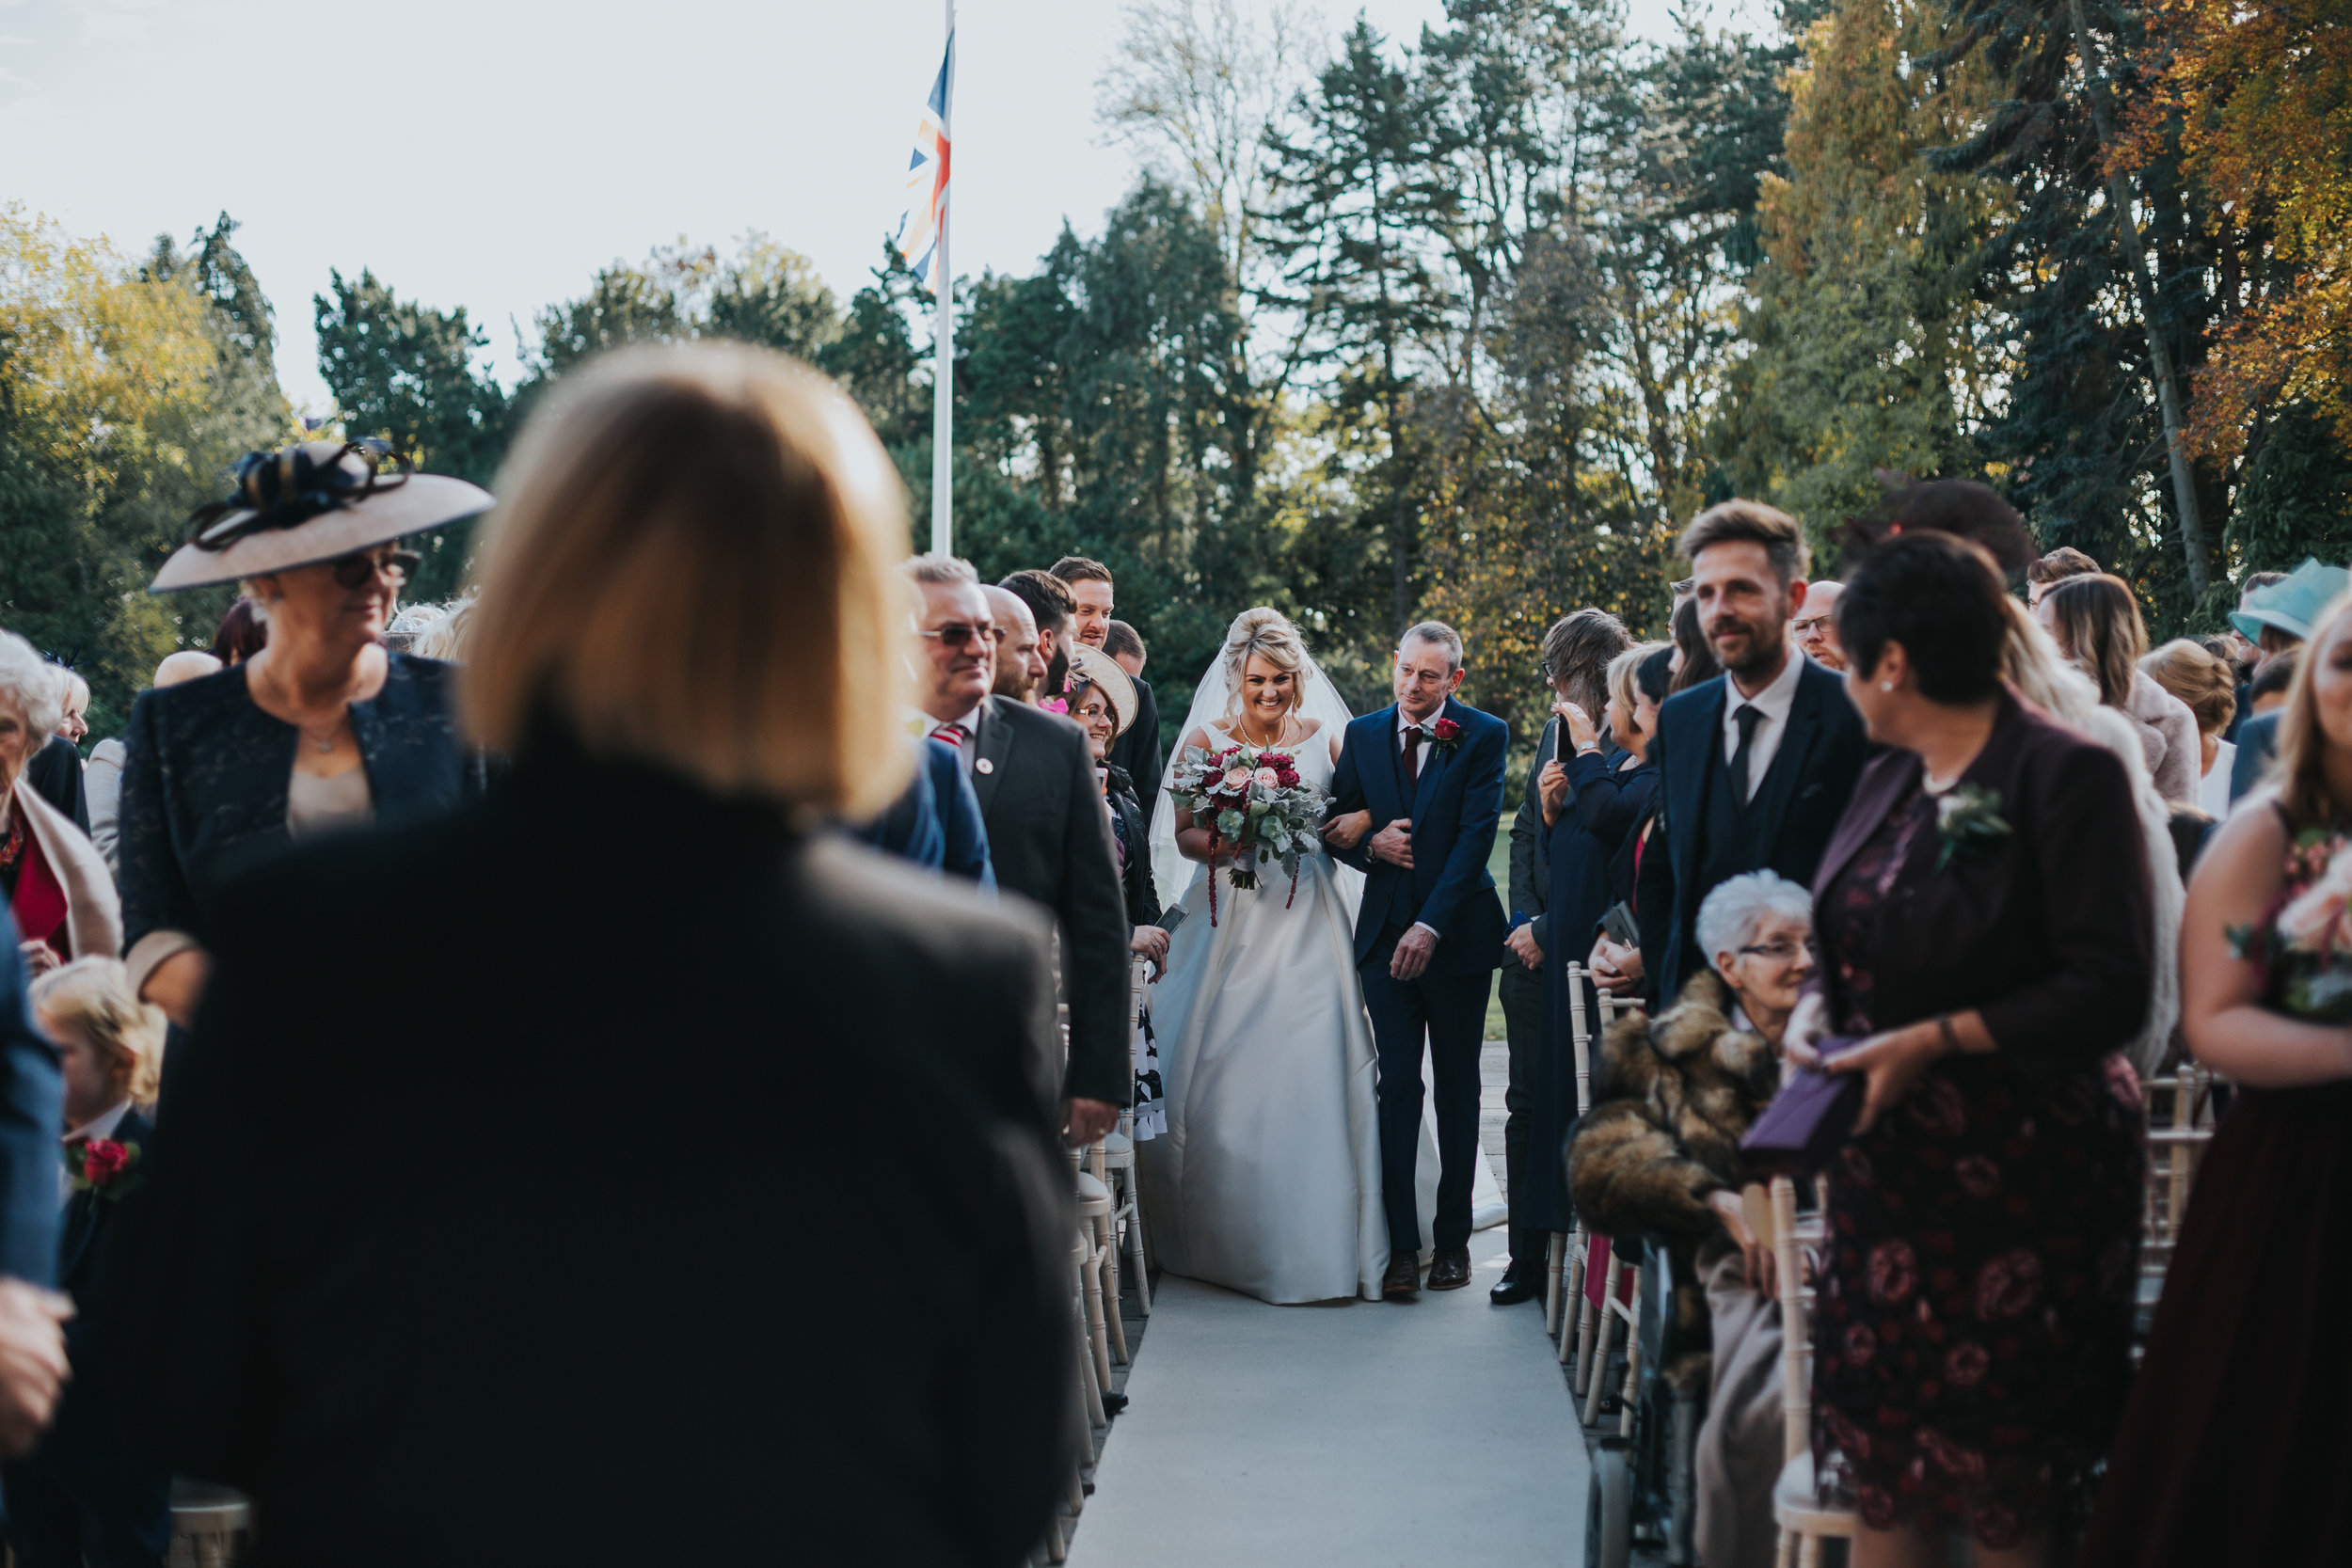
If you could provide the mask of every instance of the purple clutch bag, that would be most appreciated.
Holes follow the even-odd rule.
[[[1864,1099],[1864,1080],[1858,1075],[1829,1075],[1812,1068],[1799,1069],[1781,1088],[1742,1138],[1740,1149],[1753,1173],[1765,1176],[1804,1176],[1819,1168],[1851,1132]],[[1859,1037],[1831,1037],[1818,1042],[1816,1048],[1823,1058],[1832,1057],[1859,1043]]]

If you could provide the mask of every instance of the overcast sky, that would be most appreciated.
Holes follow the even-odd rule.
[[[133,254],[164,230],[183,241],[224,210],[243,224],[236,241],[278,311],[280,377],[298,406],[323,406],[310,303],[330,274],[370,268],[403,295],[469,309],[511,380],[519,325],[540,306],[582,293],[598,267],[680,237],[722,245],[753,229],[804,253],[844,297],[863,283],[896,216],[914,129],[942,51],[943,0],[401,0],[366,6],[333,0],[0,0],[0,202],[14,201]],[[1104,141],[1093,121],[1095,85],[1120,28],[1118,0],[962,0],[955,126],[954,260],[959,273],[1028,270],[1065,218],[1090,235],[1134,177],[1133,155]],[[1443,15],[1441,0],[1362,0],[1375,26],[1406,40]],[[1667,0],[1632,0],[1637,31],[1665,31]],[[1355,12],[1348,0],[1325,0],[1334,33]]]

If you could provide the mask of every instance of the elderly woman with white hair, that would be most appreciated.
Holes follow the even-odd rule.
[[[1687,981],[1677,1003],[1653,1020],[1636,1012],[1619,1021],[1602,1043],[1599,1103],[1581,1120],[1567,1148],[1569,1186],[1579,1212],[1596,1232],[1618,1238],[1662,1237],[1676,1281],[1666,1379],[1687,1386],[1704,1378],[1712,1386],[1696,1457],[1698,1553],[1708,1568],[1770,1568],[1776,1549],[1771,1494],[1784,1457],[1777,1373],[1781,1337],[1772,1254],[1747,1222],[1742,1196],[1748,1181],[1740,1141],[1780,1086],[1782,1036],[1815,969],[1811,895],[1768,870],[1733,877],[1710,891],[1699,909],[1695,933],[1711,965]]]
[[[122,937],[120,906],[105,863],[76,823],[24,782],[27,764],[57,731],[64,717],[66,684],[22,637],[0,632],[0,888],[14,916],[27,967],[37,975],[78,957],[116,954]]]

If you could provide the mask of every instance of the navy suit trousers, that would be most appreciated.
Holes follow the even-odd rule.
[[[1393,953],[1406,927],[1385,928],[1359,967],[1375,1037],[1377,1061],[1377,1100],[1384,1203],[1392,1253],[1418,1253],[1422,1243],[1416,1198],[1416,1164],[1424,1093],[1435,1092],[1440,1173],[1431,1243],[1438,1249],[1467,1247],[1471,1227],[1474,1162],[1478,1158],[1481,1097],[1480,1059],[1492,970],[1466,975],[1443,973],[1433,963],[1416,981],[1397,981],[1390,973]],[[1422,1071],[1423,1038],[1428,1045],[1435,1084],[1425,1092]]]

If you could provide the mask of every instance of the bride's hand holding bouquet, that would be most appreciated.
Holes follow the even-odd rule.
[[[1211,867],[1210,890],[1212,925],[1216,921],[1215,868],[1224,864],[1231,886],[1247,891],[1258,887],[1261,866],[1278,862],[1289,875],[1294,897],[1302,857],[1319,847],[1319,832],[1329,802],[1297,772],[1294,753],[1269,747],[1232,745],[1218,749],[1186,746],[1172,768],[1170,788],[1191,816],[1194,832],[1206,832],[1205,861]]]

